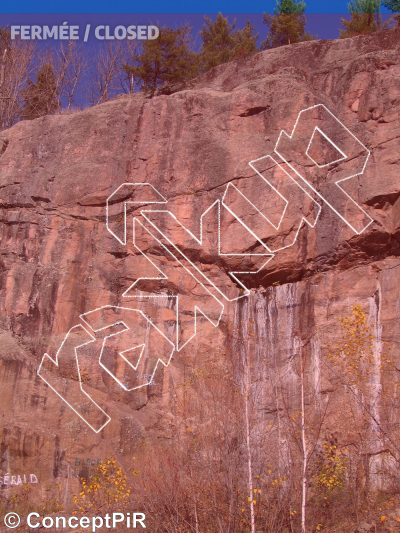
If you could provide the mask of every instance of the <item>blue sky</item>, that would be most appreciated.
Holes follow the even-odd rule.
[[[175,28],[187,22],[191,27],[198,46],[200,46],[201,40],[198,34],[204,22],[204,14],[213,19],[220,10],[231,22],[236,18],[236,28],[243,28],[249,19],[259,34],[259,44],[265,37],[268,29],[262,22],[262,12],[272,13],[276,4],[276,0],[254,0],[250,2],[241,0],[175,0],[168,3],[164,0],[149,0],[145,2],[137,0],[20,0],[2,0],[0,10],[0,27],[15,25],[49,25],[66,23],[79,25],[81,29],[90,23],[93,29],[96,25],[104,24],[112,26],[133,24],[140,25],[155,24]],[[348,15],[347,0],[306,0],[307,30],[320,39],[337,39],[339,34],[341,16]],[[88,44],[96,44],[92,30]],[[388,10],[382,9],[383,14]]]
[[[83,35],[87,24],[91,24],[91,30],[88,45],[92,44],[97,46],[100,42],[95,40],[94,33],[94,28],[99,25],[109,25],[112,33],[114,28],[119,25],[145,25],[152,24],[176,28],[183,24],[188,23],[192,28],[192,34],[195,39],[195,49],[201,45],[201,39],[198,34],[204,23],[204,15],[214,20],[216,16],[215,12],[210,11],[201,13],[181,13],[177,14],[171,13],[127,13],[123,14],[117,13],[102,14],[57,13],[50,14],[32,13],[18,13],[8,14],[0,13],[0,27],[18,25],[60,25],[66,22],[70,25],[79,25],[80,29],[79,34]],[[333,13],[307,13],[307,19],[306,29],[313,35],[317,35],[319,39],[334,39],[338,38],[341,25],[341,18],[347,14]],[[229,24],[236,18],[236,28],[240,29],[246,25],[247,20],[250,20],[259,36],[258,44],[264,40],[268,30],[267,26],[262,23],[263,18],[262,11],[255,13],[234,13],[223,11],[223,15],[228,17]],[[46,42],[51,44],[51,40]]]
[[[216,13],[220,11],[226,13],[255,13],[272,12],[275,6],[275,0],[253,0],[252,2],[241,0],[176,0],[168,2],[164,0],[69,0],[2,0],[0,9],[0,13],[138,13],[146,13],[150,14],[163,13]],[[308,13],[347,13],[347,0],[306,0]]]

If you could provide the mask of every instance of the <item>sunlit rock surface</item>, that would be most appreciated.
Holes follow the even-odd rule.
[[[38,495],[44,495],[48,485],[58,480],[66,506],[78,485],[78,477],[83,470],[93,471],[98,461],[113,455],[128,463],[136,443],[147,436],[162,436],[168,434],[170,392],[183,380],[182,356],[198,356],[213,351],[223,357],[238,358],[249,333],[253,368],[264,393],[257,395],[258,409],[266,415],[274,412],[270,392],[272,374],[286,369],[286,388],[295,390],[299,375],[292,364],[300,335],[310,352],[310,377],[322,390],[330,384],[322,379],[325,346],[339,338],[339,316],[347,315],[355,303],[363,306],[378,340],[375,356],[378,369],[381,355],[379,342],[388,341],[398,362],[400,355],[397,341],[400,331],[400,31],[391,30],[347,40],[307,42],[260,53],[249,59],[216,67],[186,89],[149,99],[140,94],[120,97],[85,111],[22,122],[0,134],[0,211],[1,215],[0,300],[0,466],[3,492],[27,478]],[[85,353],[81,374],[82,386],[112,420],[96,434],[36,373],[45,352],[54,358],[69,329],[81,323],[80,315],[107,305],[133,308],[140,304],[130,296],[141,295],[142,308],[167,338],[179,346],[167,368],[159,363],[151,385],[127,392],[99,363],[99,343]],[[127,244],[119,242],[106,228],[106,199],[123,183],[149,183],[168,201],[165,205],[127,204]],[[317,125],[323,130],[325,117],[310,113],[301,134],[290,139],[300,112],[321,103],[347,129],[342,131],[336,121],[325,126],[325,135],[337,136],[335,147],[318,131],[307,155],[304,150],[305,132]],[[54,372],[56,382],[74,391],[79,378],[73,360]],[[375,376],[377,393],[374,414],[392,424],[400,422],[396,397],[390,414],[380,412],[379,391],[383,377]],[[151,263],[132,245],[132,217],[150,228],[152,223],[161,231],[153,241],[142,227],[137,226],[136,241]],[[123,207],[126,196],[110,205],[110,221],[116,231],[123,232]],[[334,182],[362,171],[342,185],[352,203]],[[198,313],[195,331],[194,306],[203,307],[210,321]],[[190,263],[203,281],[198,282],[184,267]],[[174,251],[177,245],[182,262],[169,255],[164,245]],[[176,296],[180,296],[180,323],[176,326]],[[176,219],[165,213],[140,214],[141,210],[170,211]],[[158,268],[166,275],[164,280],[142,279],[155,277]],[[353,154],[344,167],[338,159]],[[253,272],[232,277],[231,272]],[[244,297],[243,285],[251,291]]]

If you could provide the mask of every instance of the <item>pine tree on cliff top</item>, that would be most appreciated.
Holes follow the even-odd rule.
[[[382,19],[380,15],[380,8],[381,0],[352,0],[348,5],[348,9],[351,15],[350,21],[341,18],[341,23],[345,30],[340,30],[340,38],[344,38],[373,33],[388,26],[388,23],[382,24]]]
[[[394,13],[396,13],[400,12],[400,0],[383,0],[382,4],[387,8]]]
[[[250,55],[257,51],[257,44],[258,34],[252,34],[255,28],[247,20],[247,25],[241,30],[235,30],[236,18],[231,25],[226,18],[219,12],[214,23],[209,17],[204,17],[205,23],[200,33],[203,41],[200,55],[202,70],[206,71],[220,64],[225,63],[238,58]]]
[[[277,7],[273,10],[275,14],[302,14],[305,12],[306,6],[305,2],[301,1],[297,2],[296,0],[276,0]]]
[[[383,0],[382,4],[393,13],[396,14],[392,17],[397,21],[397,27],[400,27],[400,0]]]
[[[48,64],[44,64],[38,71],[37,76],[36,83],[28,79],[26,88],[22,90],[22,94],[24,105],[22,112],[22,118],[30,120],[46,115],[52,114],[60,109],[60,103],[58,99],[57,88],[55,78],[52,67]]]
[[[258,51],[257,42],[259,34],[255,34],[253,33],[255,26],[251,25],[250,21],[248,20],[246,25],[243,29],[236,32],[235,39],[235,45],[232,56],[232,59],[242,58],[253,54]]]
[[[307,5],[302,1],[298,2],[295,0],[277,0],[277,6],[274,11],[275,15],[271,15],[264,13],[263,22],[269,26],[269,32],[264,40],[261,44],[260,48],[264,50],[294,43],[315,39],[316,37],[305,31],[306,19],[304,13]]]
[[[381,0],[351,0],[351,2],[347,4],[348,9],[351,14],[372,14],[380,12],[380,6]]]
[[[124,65],[124,69],[128,75],[133,75],[135,79],[139,84],[141,90],[153,96],[156,89],[165,83],[177,83],[185,81],[196,76],[198,72],[198,55],[190,49],[192,39],[191,34],[191,29],[187,24],[175,30],[165,27],[161,28],[158,39],[143,41],[141,53],[137,54],[133,60],[133,65]]]

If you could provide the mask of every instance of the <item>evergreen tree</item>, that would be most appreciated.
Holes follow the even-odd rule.
[[[340,38],[345,38],[359,35],[372,33],[388,26],[386,24],[382,24],[382,20],[380,14],[380,6],[381,0],[352,0],[348,5],[348,9],[351,15],[350,21],[341,18],[341,23],[345,30],[340,30]]]
[[[383,2],[382,2],[384,6],[394,13],[396,13],[400,12],[400,0],[383,0]]]
[[[275,14],[304,14],[306,7],[305,1],[301,1],[297,2],[297,0],[276,0],[277,7],[273,10]]]
[[[191,29],[187,24],[175,30],[165,27],[161,28],[158,39],[143,41],[141,53],[136,55],[133,60],[133,65],[129,65],[125,64],[123,68],[129,76],[132,75],[139,83],[141,90],[153,96],[156,89],[165,83],[179,83],[194,78],[198,73],[198,55],[189,49],[192,41],[191,33]]]
[[[238,30],[235,35],[235,44],[232,56],[232,59],[241,58],[251,55],[258,51],[257,42],[259,34],[254,34],[255,26],[251,25],[250,21],[248,19],[246,26],[242,30]]]
[[[200,33],[203,41],[200,57],[203,71],[206,71],[220,64],[228,62],[237,58],[244,57],[252,54],[257,51],[257,44],[258,34],[252,34],[255,28],[247,20],[247,25],[241,30],[235,30],[236,18],[231,25],[226,18],[219,12],[214,24],[210,18],[204,17],[205,23]]]
[[[234,39],[236,20],[236,18],[230,26],[227,18],[223,17],[221,13],[218,14],[214,24],[211,19],[205,16],[205,23],[200,33],[200,35],[203,41],[201,52],[201,59],[204,71],[221,64],[230,61],[234,47]]]
[[[397,27],[400,27],[400,0],[383,0],[383,5],[387,8],[394,13],[394,14],[392,18],[396,21],[397,25]]]
[[[380,0],[352,0],[348,5],[348,9],[351,14],[372,14],[380,12]]]
[[[39,70],[37,74],[36,84],[28,78],[27,83],[27,87],[21,91],[24,104],[22,112],[22,118],[30,120],[33,119],[56,112],[60,107],[60,103],[58,99],[57,88],[52,66],[48,64],[44,64]]]
[[[274,11],[276,13],[272,16],[268,14],[264,13],[263,22],[269,26],[269,32],[264,40],[261,44],[260,48],[264,50],[289,44],[312,40],[318,36],[309,35],[311,34],[305,31],[306,19],[304,14],[306,7],[305,2],[293,0],[277,0],[277,6]]]

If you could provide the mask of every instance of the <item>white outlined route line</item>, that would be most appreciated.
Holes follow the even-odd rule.
[[[168,202],[150,183],[123,183],[107,198],[106,205],[106,225],[107,229],[121,244],[126,245],[127,231],[126,227],[127,213],[127,204],[145,205],[148,204],[163,204]],[[138,189],[145,197],[135,200],[123,200],[124,221],[123,225],[124,233],[122,240],[116,233],[116,228],[112,229],[111,227],[110,214],[110,209],[111,205],[121,203],[115,198],[120,190],[124,189],[127,191],[124,196],[132,196]],[[112,200],[114,196],[114,202]]]
[[[200,238],[198,238],[181,223],[174,214],[169,211],[151,210],[142,210],[141,215],[184,259],[190,266],[190,272],[204,288],[204,279],[210,285],[227,301],[235,301],[249,294],[249,289],[233,274],[253,274],[259,272],[272,257],[270,250],[266,247],[264,243],[239,220],[245,228],[249,231],[262,247],[266,249],[266,253],[250,254],[236,254],[232,253],[228,254],[222,254],[220,250],[221,244],[220,219],[220,201],[216,200],[201,216],[200,221]],[[255,271],[230,271],[229,274],[238,282],[246,293],[230,299],[225,293],[192,262],[176,243],[171,240],[148,216],[152,213],[165,214],[172,218],[177,225],[201,246],[203,245],[203,219],[215,205],[218,209],[218,216],[217,220],[218,228],[218,241],[217,248],[219,256],[269,257],[267,261]],[[158,238],[154,237],[165,249],[169,249]],[[182,262],[175,256],[173,257],[183,266]],[[224,207],[234,215],[225,205]]]
[[[291,135],[288,135],[283,129],[280,133],[275,147],[275,151],[282,159],[313,191],[321,199],[333,210],[338,217],[342,220],[358,235],[362,233],[373,221],[373,220],[339,184],[357,176],[363,174],[369,158],[370,152],[355,136],[349,129],[345,126],[322,104],[318,104],[301,111],[298,115]],[[354,226],[354,221],[351,222],[332,205],[332,201],[337,201],[333,195],[330,201],[322,195],[310,182],[307,178],[300,173],[295,167],[290,157],[282,152],[281,146],[295,140],[295,136],[300,122],[307,112],[318,109],[327,113],[329,117],[335,121],[359,146],[367,154],[361,169],[352,174],[334,182],[334,184],[347,198],[356,210],[363,213],[369,221],[359,232]],[[337,149],[342,153],[344,153],[325,133],[324,137]],[[314,162],[307,153],[311,145],[312,134],[304,155]],[[352,157],[352,153],[348,153],[346,160],[343,160],[342,163]],[[327,167],[334,163],[332,163],[317,167],[320,168]],[[313,132],[316,130],[314,126]]]
[[[175,349],[182,350],[197,334],[198,312],[217,328],[224,312],[224,300],[235,301],[251,293],[237,276],[259,273],[277,252],[293,246],[305,221],[311,228],[315,227],[321,211],[321,205],[307,192],[308,188],[331,208],[355,233],[360,234],[374,221],[342,187],[341,183],[364,173],[371,152],[321,103],[300,111],[290,136],[282,129],[275,147],[275,152],[308,187],[305,188],[269,155],[253,160],[249,164],[261,180],[249,193],[244,194],[239,184],[228,183],[221,200],[217,200],[200,216],[200,239],[186,228],[170,210],[140,209],[140,218],[133,217],[133,244],[140,254],[147,259],[159,275],[139,278],[122,294],[123,298],[136,299],[137,308],[107,305],[80,315],[81,321],[95,333],[121,325],[124,329],[98,339],[80,324],[71,328],[66,335],[54,359],[45,353],[36,373],[96,434],[112,420],[83,389],[78,349],[91,344],[95,350],[101,344],[98,364],[127,392],[151,384],[159,362],[168,367]],[[127,205],[167,204],[167,200],[150,183],[123,183],[106,199],[106,228],[120,244],[127,245]],[[188,236],[212,255],[228,257],[249,258],[250,271],[230,271],[229,275],[244,289],[244,293],[234,298],[229,298],[213,280],[199,269],[183,250],[184,246],[174,241],[177,235],[184,244]],[[196,303],[185,294],[171,295],[167,293],[150,294],[145,293],[130,295],[131,289],[141,292],[137,285],[139,281],[148,280],[150,288],[158,281],[157,290],[163,290],[168,278],[139,246],[135,236],[139,224],[143,235],[155,240],[159,248],[191,277],[191,288],[194,280],[198,286]],[[142,310],[152,302],[166,298],[175,300],[175,313],[176,343],[172,342]],[[265,253],[223,253],[221,246],[224,237],[221,233],[221,216],[226,214],[224,231],[229,225],[242,236],[243,228],[252,236],[251,247],[255,244],[265,250]],[[297,197],[293,190],[294,184],[308,199],[309,214],[292,209]],[[336,151],[336,160],[319,164],[321,140],[324,155],[327,140]],[[158,227],[159,219],[151,220],[152,214],[156,217],[163,215],[173,220],[179,230],[174,234],[167,223],[164,232]],[[310,182],[310,160],[317,175],[331,179],[319,185],[321,193]],[[203,233],[203,222],[208,214],[207,233],[212,235],[212,216],[215,217],[218,235],[208,242]],[[63,377],[73,359],[79,380],[71,381]],[[257,163],[269,157],[273,165],[262,170],[257,169]],[[347,139],[346,152],[330,136]],[[129,384],[120,380],[113,370],[116,361],[118,373],[131,380]],[[263,175],[275,165],[280,170],[268,179]],[[268,200],[257,207],[260,196],[257,187],[261,187],[261,191]],[[329,135],[318,124],[327,118]],[[259,238],[257,224],[264,225],[265,234]],[[292,242],[284,246],[275,246],[286,242],[286,229]],[[279,186],[273,186],[280,171],[287,175],[279,178]],[[350,161],[355,165],[355,172],[347,170]],[[128,359],[132,352],[136,357],[135,365]],[[97,316],[101,320],[94,324],[89,319]],[[269,239],[273,240],[275,247],[264,243]],[[139,377],[139,369],[146,370],[140,374],[148,378]],[[191,320],[181,320],[181,315]],[[240,205],[244,211],[238,214]],[[145,380],[137,385],[139,379]]]
[[[125,391],[131,391],[149,385],[151,382],[155,373],[159,362],[161,362],[164,366],[168,366],[174,351],[174,345],[162,332],[140,309],[129,308],[120,306],[107,305],[80,315],[81,320],[90,328],[95,332],[103,331],[120,324],[124,326],[124,330],[116,332],[104,337],[99,358],[99,364]],[[122,318],[116,313],[122,313],[125,310],[131,319],[133,314],[139,314],[146,325],[146,330],[151,326],[159,335],[156,348],[162,351],[164,347],[167,353],[157,357],[152,357],[151,350],[154,346],[149,348],[149,355],[148,359],[153,358],[152,364],[155,367],[151,370],[145,370],[147,375],[151,374],[151,379],[147,379],[141,378],[144,382],[129,388],[115,376],[115,375],[102,360],[103,353],[108,339],[119,336],[117,340],[124,340],[128,335],[129,343],[131,342],[129,337],[136,334],[128,325],[126,318]],[[123,360],[133,372],[132,381],[139,372],[139,366],[145,365],[144,354],[145,349],[149,342],[148,333],[145,337],[145,342],[137,344],[132,340],[133,345],[126,349],[121,351],[117,351],[117,355]],[[142,348],[138,358],[137,364],[135,366],[122,354],[139,348]],[[99,313],[99,311],[113,311],[115,316],[112,315],[109,321],[104,313]],[[165,345],[161,347],[161,341]],[[144,375],[144,368],[141,374]]]
[[[77,325],[72,327],[66,335],[54,359],[45,353],[37,371],[37,374],[80,418],[96,433],[100,432],[112,418],[98,406],[88,393],[83,390],[78,357],[77,349],[81,347],[95,342],[95,337],[81,325]],[[74,355],[79,379],[79,384],[80,392],[74,391],[67,391],[62,386],[62,393],[57,390],[56,385],[58,385],[67,378],[59,377],[45,366],[55,365],[59,370],[61,359],[69,358],[73,355],[66,345],[71,338],[71,333],[79,331],[85,334],[92,340],[75,345],[73,342]],[[81,395],[85,395],[87,399],[85,404],[87,406],[87,400],[92,403],[88,408],[86,407],[86,417],[77,410],[81,406],[74,407]],[[68,381],[68,388],[73,386],[74,382]],[[91,424],[88,420],[88,410],[91,410],[90,416]],[[66,348],[66,354],[64,355],[64,348]],[[95,427],[91,425],[97,422]]]
[[[165,273],[160,270],[160,269],[137,245],[135,237],[135,220],[145,229],[144,227],[135,216],[133,219],[133,244],[135,248],[139,251],[142,256],[146,258],[151,264],[160,274],[160,276],[154,277],[147,277],[149,276],[139,278],[130,286],[126,290],[122,295],[124,297],[128,291],[134,287],[139,280],[167,280],[168,278]],[[151,235],[150,232],[147,233]]]
[[[211,299],[215,300],[216,304],[220,306],[220,312],[218,318],[214,321],[207,313],[200,304],[194,306],[194,334],[182,345],[180,345],[179,338],[180,327],[179,312],[179,295],[173,296],[176,300],[176,350],[179,351],[183,349],[183,347],[187,345],[189,341],[193,339],[197,331],[197,312],[201,313],[214,327],[218,326],[224,311],[224,305],[216,296],[212,294],[208,288],[204,286],[182,262],[152,233],[140,220],[135,217],[133,220],[134,228],[133,235],[136,236],[136,230],[135,225],[139,224],[146,233],[158,243],[173,260],[179,263],[182,267],[201,286]],[[142,278],[137,279],[123,294],[123,297],[128,298],[139,298],[145,300],[148,298],[157,298],[164,299],[168,296],[164,294],[156,295],[132,295],[126,294],[132,289],[134,289],[137,283],[142,280],[151,280],[155,278]],[[141,254],[145,255],[138,245],[135,239],[133,244]],[[161,272],[164,277],[155,279],[163,280],[168,279],[163,272]],[[193,264],[189,262],[191,266]]]
[[[314,129],[313,133],[308,145],[306,152],[306,154],[314,164],[320,168],[323,168],[347,159],[347,155],[334,143],[332,141],[317,125]],[[313,159],[309,153],[310,148],[314,139],[315,133],[317,130],[324,138],[330,142],[335,149],[342,155],[342,157],[336,160],[330,162],[323,165],[320,165]]]
[[[108,329],[114,325],[121,324],[127,329],[110,335],[101,340],[102,346],[99,358],[99,365],[121,386],[127,391],[131,391],[149,385],[153,379],[159,362],[168,367],[175,348],[174,343],[169,340],[161,331],[141,310],[116,306],[107,305],[83,314],[79,317],[89,329],[96,332]],[[95,432],[99,432],[110,422],[111,418],[91,397],[82,387],[81,370],[77,350],[82,347],[99,341],[80,323],[69,330],[61,344],[54,359],[45,352],[36,374]],[[133,346],[119,353],[122,359],[133,369],[137,371],[139,364],[146,364],[143,357],[151,334],[151,330],[157,331],[158,338],[162,340],[163,345],[158,341],[155,347],[159,350],[167,346],[166,352],[159,357],[151,357],[151,352],[148,358],[153,359],[152,364],[151,379],[146,378],[140,385],[129,388],[122,382],[102,363],[101,356],[107,339],[132,330],[120,317],[113,323],[93,330],[86,316],[102,310],[113,310],[133,312],[139,313],[147,326],[145,344]],[[52,371],[54,366],[60,370],[60,364],[66,364],[71,358],[75,359],[77,374],[79,381],[79,390],[68,390],[68,388],[77,388],[78,383],[57,375]],[[142,348],[136,368],[127,359],[123,354],[140,347]],[[73,336],[81,333],[91,340],[74,342]],[[64,385],[64,381],[67,381],[67,391]],[[79,399],[84,395],[84,401]],[[79,411],[83,404],[84,408]],[[147,371],[147,375],[151,373]]]
[[[125,291],[122,295],[122,297],[130,298],[135,297],[126,293],[130,291],[135,288],[136,284],[143,280],[155,281],[158,280],[167,280],[168,277],[143,251],[138,245],[136,238],[136,224],[140,225],[142,229],[164,249],[166,249],[155,236],[151,233],[137,217],[134,217],[132,221],[133,227],[133,245],[139,252],[142,255],[160,272],[160,276],[156,277],[144,277],[142,276],[136,279]],[[141,295],[140,297],[147,298],[151,297],[164,298],[167,296],[163,295],[145,296]],[[168,250],[167,250],[172,259],[176,260],[173,254]],[[177,296],[173,296],[171,297],[177,298]]]
[[[235,190],[239,194],[255,209],[258,214],[266,220],[275,230],[279,230],[279,228],[284,217],[288,206],[288,200],[283,197],[268,181],[263,178],[263,176],[256,171],[271,187],[285,202],[285,206],[279,221],[277,225],[276,225],[263,213],[242,193],[238,187],[231,183],[229,183],[225,191],[222,199],[222,203],[225,208],[235,217],[237,221],[241,223],[257,240],[260,240],[245,224],[241,219],[240,216],[233,212],[225,202],[225,199],[231,188]],[[260,241],[265,248],[270,252],[272,251],[261,241]],[[251,163],[250,161],[249,165],[252,166]]]
[[[185,227],[171,211],[165,210],[141,210],[140,213],[161,235],[177,250],[183,255],[182,251],[176,243],[175,243],[159,229],[157,225],[150,220],[147,214],[150,213],[160,213],[167,214],[174,220],[176,224],[180,226],[198,245],[203,246],[203,219],[213,207],[218,206],[218,216],[217,220],[218,230],[218,242],[217,247],[219,256],[251,256],[270,255],[270,251],[268,248],[227,206],[222,202],[223,206],[236,218],[259,243],[262,247],[266,249],[267,253],[263,254],[257,254],[245,253],[241,254],[235,253],[221,253],[221,233],[220,224],[221,218],[220,207],[221,203],[220,200],[216,200],[200,217],[200,238],[197,238],[190,230]],[[190,262],[190,259],[185,258]],[[251,205],[255,208],[255,207],[252,203]]]
[[[293,178],[272,156],[268,155],[249,162],[250,167],[271,187],[279,193],[284,198],[271,183],[266,177],[262,175],[256,167],[256,163],[268,159],[284,173],[290,181],[288,182],[301,189],[304,193],[314,205],[317,210],[313,224],[304,214],[300,221],[292,243],[277,249],[270,249],[273,254],[290,247],[294,245],[301,229],[306,222],[311,228],[315,227],[322,209],[321,207],[302,186],[298,183]],[[289,200],[286,200],[287,202],[284,213],[283,213],[278,226],[276,229],[279,230],[281,226],[289,204]]]
[[[180,260],[178,261],[196,280],[204,289],[208,290],[204,285],[204,280],[216,290],[222,297],[228,301],[235,301],[249,294],[249,290],[236,275],[243,275],[256,274],[262,270],[268,262],[272,259],[273,255],[269,249],[245,223],[222,201],[223,206],[253,237],[266,251],[264,254],[260,253],[255,254],[249,253],[238,254],[232,253],[221,253],[221,235],[220,222],[221,218],[220,205],[220,201],[218,199],[202,213],[200,220],[200,238],[198,238],[187,228],[180,222],[174,214],[167,210],[140,210],[142,216],[184,259],[190,267],[190,270],[185,267]],[[198,245],[203,246],[203,218],[217,205],[218,209],[218,255],[228,257],[267,257],[268,259],[253,270],[240,270],[228,271],[229,274],[245,292],[233,298],[228,298],[226,294],[202,272],[172,240],[149,218],[152,213],[159,213],[168,214]],[[109,211],[107,210],[107,226],[109,230],[118,240],[122,244],[126,244],[126,226],[127,222],[126,203],[132,203],[141,204],[140,200],[125,201],[123,206],[124,228],[124,239],[122,240],[109,228]],[[146,199],[147,203],[167,203],[166,199],[152,186],[152,192],[156,194],[157,201],[152,198]],[[127,183],[120,187],[107,199],[107,208],[111,199],[123,187],[132,189],[137,186],[147,184],[131,184]],[[288,201],[275,188],[271,186],[274,191],[284,202],[285,206],[281,219],[284,215],[287,207]],[[165,245],[156,237],[152,235],[159,243],[165,249],[169,251],[176,261],[177,259]],[[255,205],[247,199],[248,203],[257,211],[258,211]],[[267,221],[275,228],[276,227],[269,219],[265,217]],[[126,290],[123,296],[135,285],[135,283]],[[140,250],[141,254],[151,261],[144,252]],[[230,184],[229,183],[224,195],[225,196]],[[128,193],[132,195],[132,191]]]

